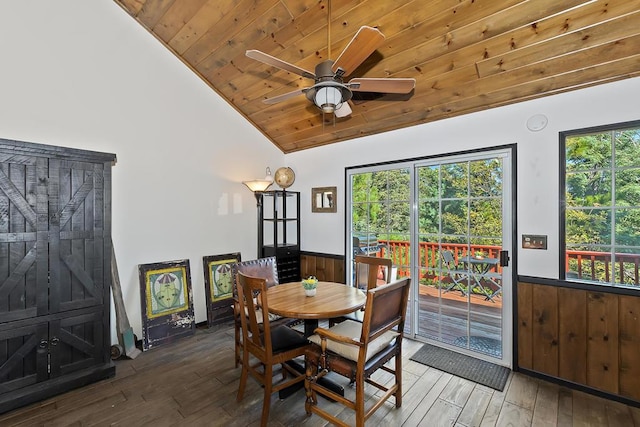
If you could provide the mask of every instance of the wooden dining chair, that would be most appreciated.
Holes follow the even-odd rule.
[[[392,264],[392,260],[388,258],[383,258],[364,255],[358,255],[354,258],[355,264],[354,270],[355,276],[354,286],[364,291],[375,288],[380,284],[390,283],[391,279]],[[364,308],[353,313],[336,318],[329,319],[329,325],[332,326],[347,319],[362,322]]]
[[[243,312],[239,309],[237,295],[237,274],[241,272],[248,276],[257,277],[265,279],[267,287],[275,286],[279,284],[276,260],[275,256],[262,258],[232,264],[232,275],[234,283],[233,292],[234,329],[235,367],[238,367],[242,360],[242,347],[241,324],[240,314]],[[282,318],[273,314],[269,314],[270,319],[274,325],[287,324],[294,322],[293,319]],[[259,324],[262,324],[262,317],[263,311],[258,309],[257,316]]]
[[[259,323],[257,314],[262,310],[268,313],[267,284],[266,279],[248,276],[241,272],[237,273],[238,290],[238,301],[241,312],[246,312],[247,316],[240,316],[242,336],[242,371],[237,396],[238,401],[242,401],[246,385],[247,379],[249,375],[256,379],[264,389],[264,394],[261,421],[261,426],[266,427],[269,415],[271,394],[305,380],[305,374],[299,372],[285,362],[304,355],[306,349],[310,347],[310,343],[306,340],[302,334],[284,325],[272,326],[268,316],[262,316],[262,323]],[[274,365],[281,365],[282,375],[282,380],[275,384],[273,382]],[[288,374],[292,375],[290,379],[286,379]]]
[[[355,286],[365,291],[374,288],[379,284],[390,283],[391,279],[392,264],[392,260],[388,258],[383,258],[364,255],[358,255],[354,258],[355,264]],[[382,279],[378,278],[382,275]]]
[[[348,320],[328,329],[320,328],[308,339],[314,344],[305,352],[306,376],[305,382],[306,396],[305,410],[308,415],[316,414],[328,421],[340,426],[349,426],[317,405],[317,394],[335,401],[355,411],[356,427],[363,427],[367,419],[393,395],[395,399],[395,406],[399,408],[402,403],[402,348],[403,332],[411,278],[405,278],[394,282],[368,290],[363,323]],[[319,380],[331,372],[339,374],[355,383],[355,398],[351,399],[342,396],[322,386]],[[393,384],[383,385],[370,378],[379,368],[394,375]],[[383,392],[378,400],[374,390],[365,396],[365,383]],[[374,403],[365,409],[365,399]],[[385,365],[394,358],[393,367]]]

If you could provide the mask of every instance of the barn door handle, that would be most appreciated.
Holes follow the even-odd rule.
[[[53,337],[50,342],[52,346],[56,346],[58,344],[59,340],[57,337]]]
[[[39,343],[38,347],[41,349],[46,349],[48,346],[48,341],[46,340],[41,340]]]

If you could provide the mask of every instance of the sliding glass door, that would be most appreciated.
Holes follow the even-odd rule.
[[[349,223],[348,228],[351,257],[359,253],[391,258],[399,276],[412,276],[413,289],[406,332],[410,336],[504,365],[510,365],[511,320],[511,269],[507,261],[512,243],[511,206],[511,152],[507,149],[486,152],[348,170]]]
[[[505,295],[509,294],[502,264],[506,262],[504,235],[510,236],[510,218],[505,205],[510,206],[510,201],[505,195],[505,155],[490,153],[456,158],[435,159],[416,165],[415,181],[416,185],[417,218],[416,239],[418,243],[416,260],[420,284],[416,298],[419,321],[415,323],[417,336],[478,355],[482,358],[503,360],[505,353],[505,343],[510,342],[505,329],[505,309],[510,309],[509,304],[505,304]]]

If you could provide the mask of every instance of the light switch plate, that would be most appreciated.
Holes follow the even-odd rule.
[[[542,249],[547,250],[547,235],[528,235],[522,234],[522,248],[527,249]]]

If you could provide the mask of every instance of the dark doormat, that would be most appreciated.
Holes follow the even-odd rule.
[[[510,372],[508,368],[445,349],[428,344],[424,344],[410,359],[415,361],[472,381],[492,388],[501,391],[504,389],[507,380]]]

